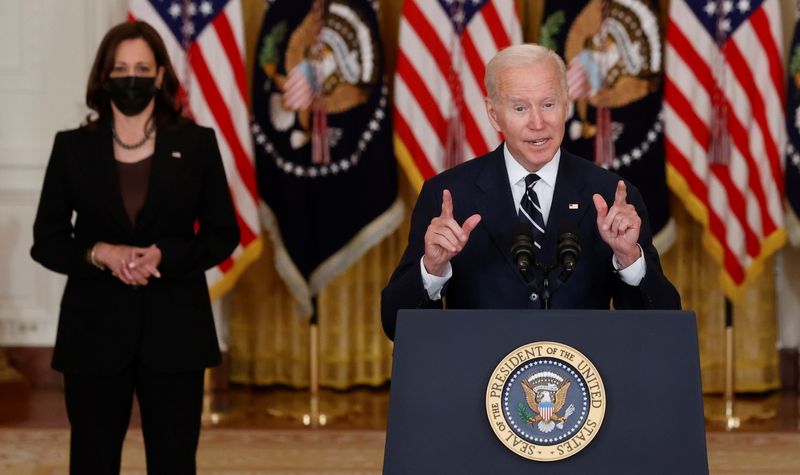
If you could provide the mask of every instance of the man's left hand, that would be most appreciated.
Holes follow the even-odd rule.
[[[627,203],[627,190],[624,181],[620,180],[617,185],[614,202],[610,209],[604,198],[599,194],[594,194],[593,199],[597,212],[597,225],[601,238],[610,246],[620,265],[624,268],[628,267],[641,257],[641,252],[637,243],[639,237],[641,225],[641,219],[633,205]]]

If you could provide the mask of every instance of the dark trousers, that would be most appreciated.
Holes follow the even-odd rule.
[[[74,475],[92,475],[119,474],[122,446],[130,419],[134,392],[139,403],[147,464],[148,475],[179,475],[196,473],[195,459],[200,430],[203,393],[203,370],[175,373],[157,373],[136,361],[121,372],[110,376],[94,376],[65,373],[64,378],[66,408],[71,427],[70,460],[70,473]]]

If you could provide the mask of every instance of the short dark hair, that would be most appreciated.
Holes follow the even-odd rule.
[[[182,106],[178,97],[180,84],[170,60],[164,42],[155,29],[146,22],[137,20],[118,24],[113,27],[106,33],[99,46],[88,80],[86,94],[86,105],[94,112],[87,115],[86,125],[92,127],[104,120],[110,120],[111,114],[110,98],[104,86],[114,66],[116,52],[119,45],[123,41],[141,38],[147,43],[154,55],[157,67],[163,67],[164,71],[161,86],[155,97],[154,117],[157,123],[175,123],[181,120]]]

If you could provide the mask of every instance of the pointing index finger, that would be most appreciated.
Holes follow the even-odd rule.
[[[446,218],[453,218],[453,207],[452,198],[449,190],[445,189],[442,195],[442,208],[441,217]]]
[[[619,180],[617,186],[615,194],[615,204],[627,204],[627,191],[625,183],[623,180]]]

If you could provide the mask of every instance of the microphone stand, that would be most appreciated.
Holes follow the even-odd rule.
[[[553,295],[566,281],[571,275],[575,268],[565,267],[559,275],[554,280],[554,282],[551,286],[550,272],[563,265],[558,263],[547,266],[542,265],[535,258],[532,267],[542,272],[543,276],[540,287],[537,283],[535,277],[529,268],[520,268],[519,271],[528,285],[528,289],[541,296],[543,303],[543,307],[546,311],[550,309],[550,301]]]
[[[535,296],[541,296],[544,310],[549,310],[552,296],[566,281],[571,276],[581,250],[577,236],[570,232],[562,233],[559,238],[556,263],[546,266],[541,264],[536,258],[533,248],[534,242],[526,229],[523,228],[517,232],[512,240],[511,252],[517,265],[518,270],[532,293],[531,300],[536,301]],[[559,266],[563,267],[563,271],[555,278],[552,287],[549,273]],[[537,284],[533,269],[540,271],[543,275],[541,286]]]
[[[545,271],[543,283],[542,297],[543,303],[543,307],[546,311],[550,309],[550,301],[551,295],[548,275],[549,271]]]
[[[550,301],[552,296],[569,277],[574,269],[564,268],[562,272],[555,278],[551,286],[550,272],[551,272],[561,265],[557,263],[549,266],[543,266],[537,263],[535,267],[543,272],[542,288],[541,295],[543,302],[543,307],[546,311],[550,309]]]
[[[527,284],[529,290],[542,298],[544,310],[550,309],[550,301],[552,294],[549,276],[549,272],[559,266],[556,264],[548,266],[544,266],[535,261],[533,267],[543,273],[543,278],[540,286],[536,281],[534,274],[528,269],[519,269],[519,270]],[[562,281],[558,278],[557,283],[559,284],[554,287],[556,289],[561,286]]]

